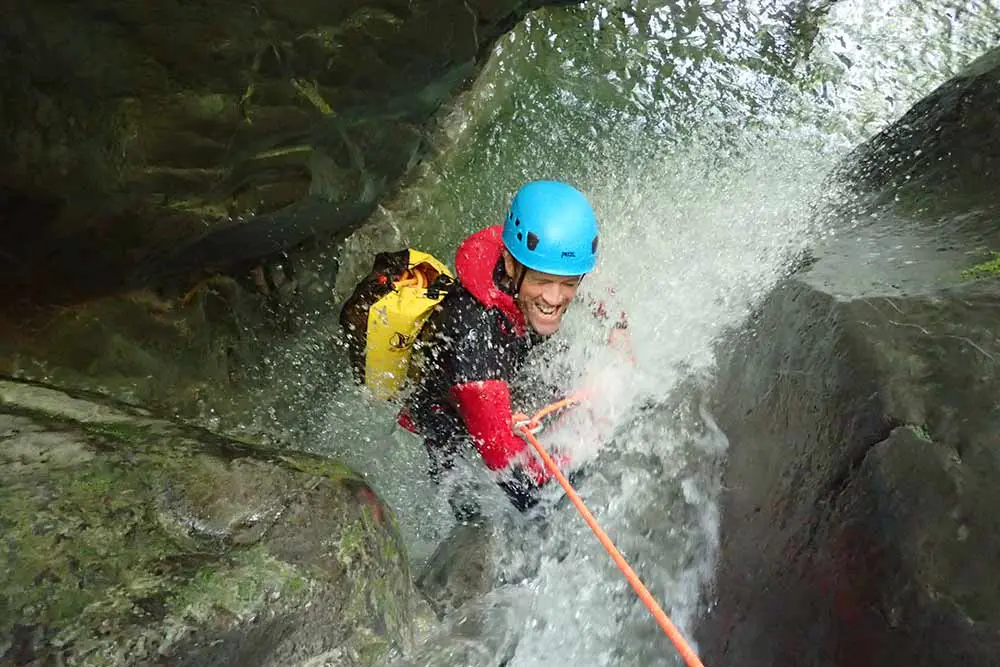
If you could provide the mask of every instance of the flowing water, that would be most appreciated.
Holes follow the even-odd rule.
[[[767,0],[639,2],[603,2],[537,12],[501,41],[476,85],[452,107],[436,138],[447,150],[424,165],[407,188],[344,246],[338,292],[345,297],[377,251],[411,244],[451,262],[458,241],[472,231],[500,221],[512,192],[526,179],[548,177],[571,180],[590,194],[602,224],[600,269],[585,280],[583,292],[628,313],[635,365],[602,343],[605,332],[582,307],[571,313],[550,354],[534,361],[530,373],[568,389],[584,385],[600,389],[592,400],[543,435],[547,446],[571,452],[585,472],[579,491],[681,631],[690,639],[697,616],[711,603],[711,575],[718,544],[720,473],[728,445],[700,400],[699,388],[712,377],[713,344],[726,327],[737,325],[804,249],[838,223],[819,214],[816,204],[833,193],[823,177],[849,149],[899,116],[914,102],[997,42],[998,2],[844,0],[834,3]],[[573,508],[552,488],[544,518],[519,515],[487,481],[482,490],[491,519],[489,555],[499,574],[490,589],[444,620],[396,665],[678,665],[672,649]],[[417,570],[454,527],[444,490],[432,486],[425,476],[426,457],[419,440],[394,426],[394,406],[371,401],[364,392],[315,370],[316,347],[307,342],[285,355],[296,373],[283,389],[309,405],[308,443],[361,469],[397,513]],[[486,475],[471,461],[460,473],[484,481]]]

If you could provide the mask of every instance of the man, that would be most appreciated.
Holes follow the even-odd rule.
[[[595,267],[598,247],[598,227],[595,214],[585,196],[567,183],[537,180],[524,185],[515,195],[503,226],[493,226],[469,236],[457,250],[455,265],[458,279],[424,325],[414,351],[411,372],[414,388],[400,413],[398,423],[423,437],[430,457],[432,478],[453,466],[453,459],[470,439],[483,461],[517,508],[523,511],[537,503],[537,491],[551,476],[512,428],[511,387],[530,349],[557,331],[584,275]]]

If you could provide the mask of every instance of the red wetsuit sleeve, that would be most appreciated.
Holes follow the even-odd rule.
[[[526,449],[527,443],[512,432],[512,415],[510,391],[507,383],[501,380],[472,381],[451,388],[451,395],[480,455],[488,468],[494,471],[507,467],[514,457]]]
[[[551,478],[542,463],[526,452],[528,444],[513,432],[510,390],[508,384],[501,380],[484,380],[457,385],[451,389],[451,395],[481,457],[488,468],[492,471],[504,470],[514,464],[528,472],[534,481],[541,486]]]

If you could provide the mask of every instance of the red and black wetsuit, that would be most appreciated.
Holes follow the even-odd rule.
[[[527,443],[512,431],[511,387],[530,349],[544,339],[530,331],[512,295],[513,289],[505,273],[502,258],[501,226],[494,226],[473,234],[461,244],[455,258],[457,280],[425,323],[414,351],[411,367],[415,386],[399,416],[399,424],[424,437],[430,457],[432,477],[451,467],[454,457],[471,441],[489,470],[498,473],[498,482],[518,509],[525,510],[536,502],[536,490],[550,478],[543,465],[529,452]]]

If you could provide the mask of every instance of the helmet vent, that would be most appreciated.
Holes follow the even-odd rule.
[[[598,245],[598,236],[595,236],[592,242],[592,253],[595,254],[597,253]]]
[[[514,221],[515,226],[519,226],[520,225],[520,221],[519,218],[516,218]]]
[[[527,246],[530,251],[534,251],[539,243],[539,237],[535,234],[531,232],[528,232],[527,237]]]

